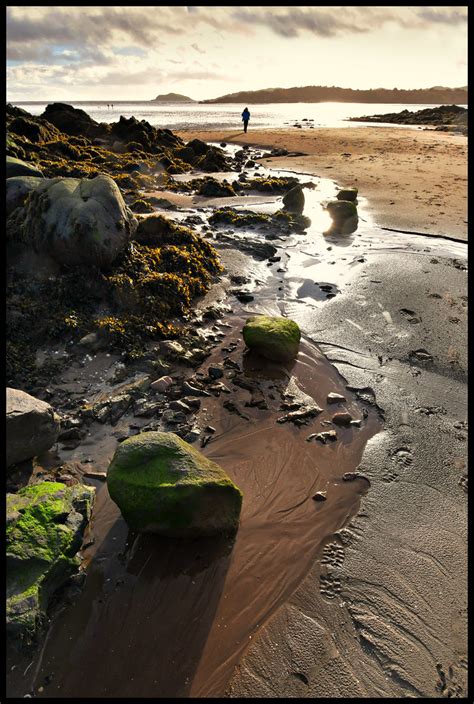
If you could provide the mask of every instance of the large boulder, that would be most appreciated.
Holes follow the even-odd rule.
[[[26,176],[43,177],[43,173],[36,167],[17,158],[10,156],[6,156],[6,179],[18,176]]]
[[[119,507],[125,520],[131,529],[140,532],[161,534],[166,536],[190,538],[235,532],[238,526],[242,500],[242,495],[221,467],[207,458],[197,450],[173,433],[155,432],[146,432],[123,441],[117,449],[108,470],[107,481],[110,496]]]
[[[47,450],[56,442],[60,429],[60,420],[50,405],[18,389],[7,388],[6,399],[6,426],[7,448],[7,466],[36,456]]]
[[[285,209],[293,212],[302,213],[304,208],[305,203],[305,199],[302,187],[300,185],[296,185],[285,194],[283,198],[283,203]]]
[[[39,252],[48,254],[61,264],[68,265],[84,264],[107,268],[126,247],[137,226],[137,221],[125,203],[118,187],[109,176],[100,175],[92,179],[81,179],[65,178],[45,179],[44,183],[31,192],[23,208],[16,210],[7,222],[7,233],[9,237],[17,238]]]
[[[243,337],[247,347],[270,360],[280,362],[290,361],[297,356],[301,334],[299,327],[296,322],[290,319],[276,316],[256,315],[248,318],[243,329]]]
[[[20,489],[16,494],[7,494],[7,529],[6,533],[7,561],[7,598],[6,613],[8,634],[15,637],[31,637],[43,619],[51,596],[78,569],[80,562],[76,555],[81,545],[83,532],[89,518],[95,489],[87,486],[76,485],[68,487],[61,483],[45,482]]]
[[[6,179],[6,210],[8,215],[19,206],[23,205],[29,193],[39,187],[44,181],[43,177],[29,176],[17,176]]]

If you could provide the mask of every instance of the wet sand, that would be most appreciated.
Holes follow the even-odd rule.
[[[361,128],[251,130],[246,134],[235,129],[212,131],[188,131],[179,133],[184,140],[198,138],[205,141],[222,142],[266,148],[284,148],[291,152],[302,152],[307,156],[287,157],[273,157],[260,162],[271,168],[283,168],[336,180],[342,186],[357,186],[360,192],[368,199],[375,223],[382,227],[436,234],[467,240],[467,137],[429,130],[394,127],[365,127]]]

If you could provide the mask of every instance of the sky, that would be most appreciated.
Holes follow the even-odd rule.
[[[176,92],[200,101],[239,91],[266,88],[318,85],[358,89],[383,88],[407,89],[440,86],[458,87],[467,85],[467,6],[299,7],[218,6],[78,7],[11,7],[7,8],[7,101],[151,100],[159,94]]]

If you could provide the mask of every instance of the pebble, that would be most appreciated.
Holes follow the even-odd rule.
[[[169,376],[164,376],[154,381],[150,385],[150,389],[154,392],[160,392],[158,393],[166,392],[170,388],[173,383],[173,379]]]
[[[357,479],[360,475],[356,472],[347,472],[342,476],[342,480],[345,481],[353,481]]]
[[[183,393],[186,395],[200,396],[209,397],[210,395],[207,391],[199,389],[195,387],[194,387],[186,381],[182,384]]]
[[[215,433],[216,431],[216,429],[212,426],[209,425],[205,427],[205,431],[211,433]]]
[[[341,413],[336,413],[332,418],[332,422],[337,425],[350,425],[350,424],[352,420],[352,416],[347,412],[339,412]]]
[[[223,377],[224,375],[223,370],[219,367],[213,366],[208,368],[208,374],[211,379],[218,379]]]
[[[337,440],[337,434],[335,430],[329,430],[331,431],[327,431],[316,434],[316,439],[325,444],[328,440],[333,441]]]
[[[319,502],[326,501],[327,498],[326,493],[325,491],[318,491],[312,497],[313,500]]]
[[[327,402],[330,403],[337,403],[341,402],[346,401],[345,397],[339,394],[332,392],[330,392],[327,396]]]

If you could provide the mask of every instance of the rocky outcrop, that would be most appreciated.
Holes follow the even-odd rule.
[[[159,129],[154,127],[144,120],[138,120],[134,117],[126,118],[122,115],[118,122],[111,125],[111,139],[120,140],[125,144],[130,143],[135,143],[141,145],[145,151],[152,152],[157,152],[164,148],[169,148],[174,149],[185,145],[183,140],[167,129]]]
[[[47,121],[39,118],[35,118],[31,116],[27,117],[15,117],[9,124],[9,130],[18,135],[24,136],[32,142],[35,143],[43,142],[59,138],[60,132],[56,127]]]
[[[16,494],[7,494],[7,603],[6,607],[7,633],[16,638],[31,637],[41,623],[52,595],[77,570],[80,563],[76,555],[81,545],[83,532],[89,518],[95,489],[77,484],[68,488],[63,483],[45,482],[20,489]]]
[[[248,318],[243,329],[243,337],[247,347],[270,360],[280,362],[290,361],[297,356],[301,334],[297,323],[287,318],[258,315]]]
[[[41,253],[47,253],[60,263],[66,265],[89,264],[103,268],[108,267],[124,250],[138,223],[125,203],[119,189],[115,183],[109,176],[101,175],[91,179],[82,179],[62,178],[48,179],[30,194],[24,207],[15,211],[10,217],[7,224],[7,232],[10,237],[17,238]]]
[[[7,446],[7,466],[11,465],[36,456],[47,450],[56,442],[60,429],[60,420],[50,405],[18,389],[6,388],[6,424]]]
[[[56,127],[61,131],[69,135],[92,137],[103,137],[107,135],[108,130],[106,125],[98,123],[94,120],[84,111],[67,104],[59,103],[47,104],[47,106],[41,117]]]
[[[6,179],[18,176],[26,176],[43,177],[43,173],[36,167],[17,158],[10,156],[6,156]]]
[[[131,529],[140,532],[161,534],[166,536],[190,538],[236,532],[238,525],[242,500],[242,494],[229,478],[221,467],[207,458],[186,442],[173,433],[147,432],[123,441],[117,449],[108,470],[107,483],[110,496],[119,507],[125,520]]]

